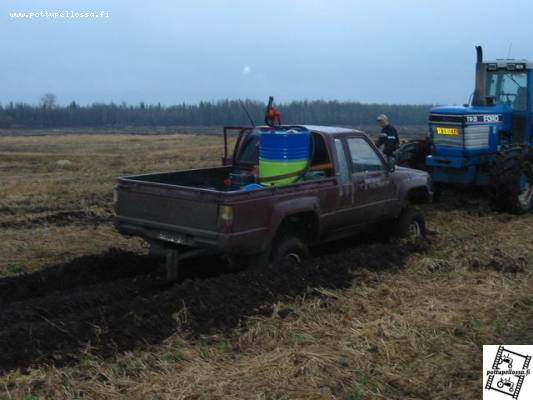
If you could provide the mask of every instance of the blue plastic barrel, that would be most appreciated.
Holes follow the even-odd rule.
[[[261,128],[260,145],[259,170],[259,176],[262,183],[267,185],[284,184],[292,183],[301,178],[300,173],[304,173],[308,166],[310,155],[310,131],[304,128],[298,127],[293,128]]]
[[[290,160],[297,161],[308,160],[310,155],[310,133],[306,128],[278,128],[274,129],[262,128],[260,140],[260,159],[271,161],[285,161]]]

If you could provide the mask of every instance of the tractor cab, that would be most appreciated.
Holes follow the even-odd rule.
[[[485,103],[489,106],[503,106],[508,107],[510,115],[511,125],[508,132],[502,130],[502,135],[501,140],[502,144],[509,143],[527,143],[531,145],[533,124],[532,118],[533,106],[533,62],[529,62],[524,60],[495,60],[497,61],[483,63],[486,75],[485,80]]]

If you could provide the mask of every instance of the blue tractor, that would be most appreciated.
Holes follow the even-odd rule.
[[[401,146],[397,153],[397,164],[430,171],[434,182],[437,186],[445,184],[485,187],[495,209],[502,211],[516,213],[524,213],[533,209],[533,61],[509,59],[500,59],[493,61],[483,61],[482,47],[476,46],[477,55],[475,89],[470,103],[462,106],[441,106],[432,108],[429,117],[429,131],[426,139],[407,143]]]

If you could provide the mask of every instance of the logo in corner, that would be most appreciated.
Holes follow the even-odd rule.
[[[533,346],[489,346],[483,345],[483,361],[485,373],[484,380],[484,400],[497,399],[510,399],[519,400],[521,392],[524,399],[530,399],[533,394],[533,378],[528,378],[531,372],[529,368],[533,351]]]

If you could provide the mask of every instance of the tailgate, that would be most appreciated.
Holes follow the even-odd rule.
[[[115,209],[118,221],[123,221],[128,223],[150,227],[158,227],[188,233],[192,233],[200,231],[209,231],[214,234],[217,230],[218,204],[218,196],[199,189],[134,181],[119,180]]]

